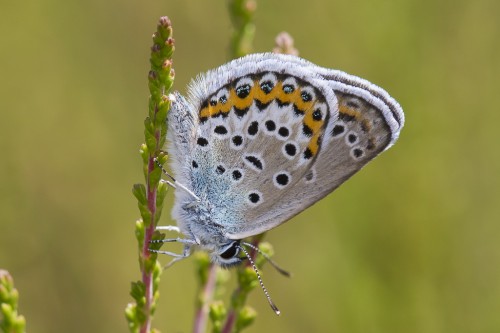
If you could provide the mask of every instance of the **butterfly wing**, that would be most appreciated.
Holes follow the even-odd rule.
[[[266,231],[288,220],[324,197],[334,190],[375,157],[395,143],[404,124],[404,115],[400,105],[382,89],[365,80],[337,71],[316,67],[315,71],[321,75],[335,94],[336,100],[337,116],[330,119],[326,128],[318,157],[301,180],[288,190],[275,203],[272,209],[265,211],[249,211],[246,217],[252,223],[227,237],[239,239]]]
[[[215,225],[229,238],[238,239],[266,231],[284,222],[329,193],[394,141],[402,125],[402,112],[398,105],[382,90],[366,82],[339,72],[323,69],[297,57],[271,54],[256,54],[234,61],[200,77],[190,86],[188,102],[180,100],[180,105],[175,105],[169,117],[171,140],[181,140],[173,145],[174,153],[179,155],[173,172],[206,203],[208,215],[206,220]],[[177,199],[174,215],[182,225],[182,206],[185,202],[182,197]]]

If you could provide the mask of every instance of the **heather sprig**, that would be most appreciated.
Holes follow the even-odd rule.
[[[171,105],[169,93],[174,81],[174,71],[172,67],[172,56],[174,49],[174,41],[171,20],[167,17],[161,17],[157,25],[157,30],[153,35],[150,62],[151,68],[148,75],[149,88],[150,94],[148,108],[148,115],[144,122],[145,143],[140,146],[140,154],[142,158],[145,184],[135,184],[132,191],[137,200],[141,218],[136,222],[135,233],[138,242],[139,262],[142,279],[132,283],[130,295],[134,298],[135,302],[127,305],[125,312],[130,331],[134,333],[142,333],[159,332],[151,327],[151,323],[156,307],[159,296],[158,285],[162,269],[157,259],[157,254],[150,252],[150,248],[155,249],[159,248],[160,244],[150,244],[151,239],[160,239],[165,236],[155,230],[162,212],[164,199],[167,192],[167,184],[161,181],[161,170],[156,163],[164,164],[168,156],[161,150],[165,143],[167,128],[166,118]]]
[[[0,329],[5,333],[24,333],[25,331],[26,322],[24,316],[18,314],[18,306],[19,294],[17,290],[14,286],[14,282],[9,272],[0,269],[0,311],[1,315],[0,320]]]

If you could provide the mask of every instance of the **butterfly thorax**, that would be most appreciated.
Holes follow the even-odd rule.
[[[174,208],[178,226],[185,237],[195,242],[198,248],[209,253],[212,261],[222,266],[230,266],[240,262],[239,258],[235,257],[239,252],[233,250],[233,246],[239,244],[239,240],[231,239],[226,236],[226,231],[224,226],[218,219],[221,215],[216,213],[222,209],[214,206],[214,204],[207,200],[206,194],[200,195],[201,200],[197,201],[180,193],[177,194],[183,198],[180,205]]]
[[[226,239],[223,235],[223,230],[220,225],[213,221],[213,207],[207,201],[195,202],[191,201],[183,206],[184,218],[179,220],[178,222],[181,228],[186,235],[195,239],[200,246],[205,250],[212,251],[216,249],[218,244],[224,243]]]

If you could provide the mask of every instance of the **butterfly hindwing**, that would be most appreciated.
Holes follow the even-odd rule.
[[[263,232],[284,222],[313,204],[330,193],[380,153],[394,143],[398,136],[404,120],[402,112],[398,104],[381,89],[373,85],[366,85],[366,81],[357,79],[347,75],[343,76],[337,74],[336,81],[330,80],[329,84],[336,96],[338,112],[338,117],[330,119],[321,146],[319,155],[301,181],[287,191],[278,201],[274,203],[273,208],[262,212],[258,215],[252,211],[246,216],[247,220],[253,221],[262,228],[257,230],[251,225],[247,228],[241,228],[238,232],[227,236],[237,238],[242,238],[257,233]],[[352,84],[350,88],[345,84]]]

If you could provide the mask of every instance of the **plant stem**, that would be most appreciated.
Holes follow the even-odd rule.
[[[209,306],[213,299],[216,283],[217,270],[217,266],[212,263],[209,266],[207,280],[203,288],[202,292],[200,296],[202,300],[196,314],[194,326],[193,333],[203,333],[205,328],[206,328],[209,311]]]
[[[236,58],[241,57],[252,52],[252,45],[255,33],[255,25],[253,22],[253,16],[257,6],[255,0],[228,0],[228,6],[230,17],[234,30],[231,39],[230,50],[232,58]]]
[[[155,224],[156,210],[157,184],[151,181],[151,174],[155,168],[154,153],[152,152],[149,157],[148,166],[147,193],[148,208],[151,215],[151,220],[144,233],[144,240],[142,250],[142,257],[147,260],[151,256],[151,252],[149,250],[151,240],[155,231],[156,223]],[[148,333],[151,329],[151,308],[153,301],[153,271],[144,269],[142,273],[142,279],[145,289],[145,297],[144,314],[146,315],[146,319],[141,328],[139,333]],[[155,131],[155,138],[159,141],[159,131]],[[155,109],[155,116],[157,112]],[[158,148],[154,150],[157,152]]]
[[[236,313],[234,309],[231,309],[231,310],[228,315],[224,326],[221,332],[222,333],[231,333],[233,329],[235,321],[236,321]],[[237,288],[237,290],[235,292],[239,290]]]
[[[241,310],[245,302],[249,292],[251,288],[247,285],[242,285],[245,283],[240,279],[238,279],[238,286],[233,292],[231,299],[230,308],[227,318],[221,333],[229,333],[233,332],[239,311]],[[264,237],[265,233],[253,236],[251,243],[256,247],[257,247]],[[251,266],[250,260],[247,260],[244,265],[238,268],[238,275],[245,274],[244,270]],[[253,248],[249,252],[250,256],[254,262],[258,253]]]

